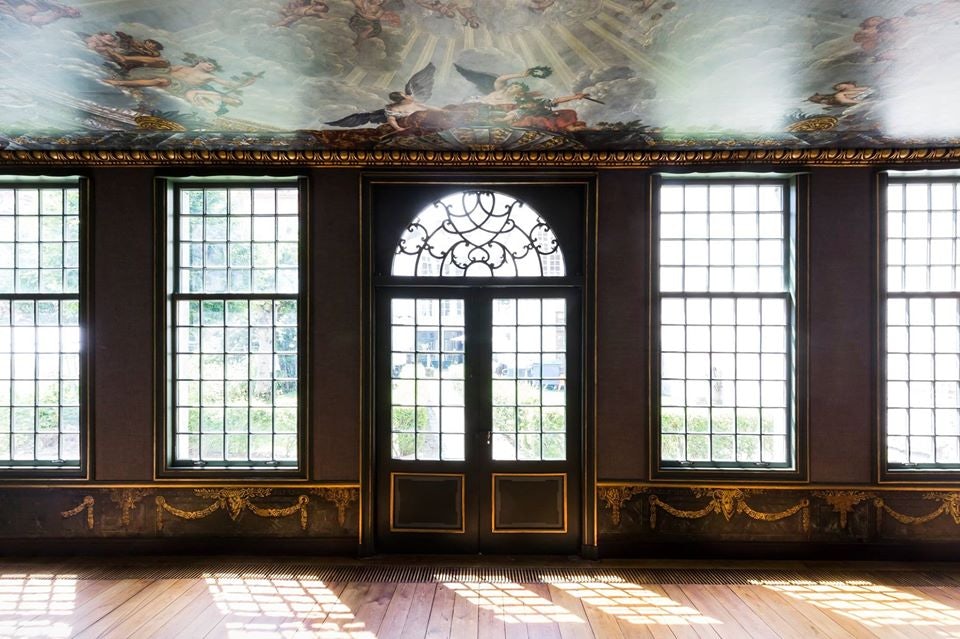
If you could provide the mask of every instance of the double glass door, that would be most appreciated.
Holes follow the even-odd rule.
[[[437,552],[512,552],[573,553],[580,551],[581,383],[580,290],[575,287],[490,286],[383,287],[377,292],[376,373],[376,526],[378,551]]]

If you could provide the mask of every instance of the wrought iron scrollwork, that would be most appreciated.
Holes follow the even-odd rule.
[[[392,269],[392,275],[409,276],[564,276],[564,264],[560,247],[554,232],[544,219],[523,202],[505,194],[492,191],[468,190],[442,198],[424,210],[408,224],[396,248]]]

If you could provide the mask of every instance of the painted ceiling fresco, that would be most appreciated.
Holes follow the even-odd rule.
[[[0,0],[0,149],[324,149],[539,149],[638,150],[648,149],[960,146],[960,0],[204,0]]]

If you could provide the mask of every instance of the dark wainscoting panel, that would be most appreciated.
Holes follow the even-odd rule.
[[[31,551],[58,554],[81,552],[91,546],[84,542],[141,541],[151,550],[178,550],[181,541],[208,542],[201,545],[208,553],[227,552],[229,544],[221,549],[210,540],[244,540],[270,546],[275,553],[284,547],[270,542],[290,541],[295,544],[289,548],[306,547],[305,541],[347,541],[346,547],[355,550],[358,535],[359,491],[356,485],[334,486],[305,486],[301,487],[170,487],[162,486],[62,487],[47,488],[21,487],[0,488],[0,537],[7,552],[16,552],[17,545],[6,544],[7,540],[35,540]]]
[[[948,487],[912,488],[832,486],[782,487],[680,486],[602,482],[597,491],[600,554],[607,556],[630,554],[649,556],[672,546],[671,556],[698,555],[698,549],[708,553],[766,557],[785,551],[794,556],[855,556],[904,560],[907,555],[891,554],[891,549],[906,549],[908,556],[950,559],[960,541],[960,491]]]

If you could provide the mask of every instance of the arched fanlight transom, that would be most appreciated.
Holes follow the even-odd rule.
[[[503,193],[486,190],[465,190],[440,199],[424,209],[407,225],[396,248],[391,271],[394,276],[443,277],[559,277],[565,275],[565,265],[560,247],[553,230],[537,212],[523,202]]]

